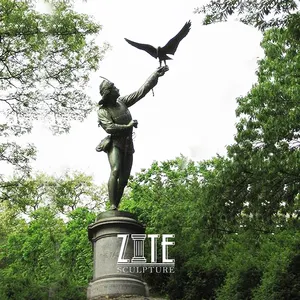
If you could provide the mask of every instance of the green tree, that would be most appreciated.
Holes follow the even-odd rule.
[[[83,120],[92,109],[93,105],[89,97],[85,94],[84,89],[89,78],[91,71],[95,71],[109,45],[105,45],[101,48],[95,44],[94,37],[101,28],[99,24],[95,23],[91,17],[72,11],[72,1],[48,1],[50,13],[41,13],[36,10],[34,1],[0,0],[0,88],[1,92],[0,105],[2,116],[0,127],[0,137],[17,136],[31,131],[33,121],[43,119],[48,121],[52,129],[56,133],[64,132],[69,130],[71,120]],[[22,149],[14,143],[8,140],[0,145],[0,159],[16,166],[23,170],[28,171],[28,162],[36,154],[32,145]]]
[[[209,208],[204,206],[204,199],[203,186],[204,180],[202,163],[195,163],[182,156],[172,160],[161,162],[154,162],[150,168],[135,175],[129,183],[130,191],[127,198],[122,202],[121,209],[128,210],[137,215],[140,221],[146,225],[147,233],[157,233],[161,234],[168,233],[175,234],[175,246],[169,248],[169,257],[176,260],[176,272],[172,274],[150,274],[147,278],[148,282],[154,291],[166,294],[172,299],[209,299],[214,297],[216,288],[220,285],[224,277],[221,271],[217,268],[215,263],[217,256],[213,257],[208,255],[213,250],[217,249],[219,244],[223,242],[217,228],[212,228],[212,222],[208,224],[206,218],[206,212]],[[161,248],[158,246],[158,261],[161,260]]]
[[[87,230],[88,226],[95,221],[96,213],[90,211],[86,208],[79,207],[68,214],[69,220],[66,225],[66,231],[60,249],[60,255],[62,270],[62,275],[64,279],[68,284],[69,288],[64,290],[66,298],[73,289],[74,294],[80,292],[83,300],[86,296],[86,289],[87,285],[92,278],[93,262],[92,249],[90,241],[88,239]]]
[[[64,214],[81,206],[85,206],[97,212],[103,210],[106,197],[105,186],[96,186],[93,182],[92,177],[79,172],[75,172],[73,173],[66,173],[59,177],[49,176],[42,173],[33,176],[22,178],[16,177],[0,187],[0,200],[13,209],[17,213],[29,214],[41,207],[50,206],[56,211]]]
[[[215,203],[215,211],[208,210],[208,219],[213,219],[215,224],[236,234],[229,233],[224,249],[220,251],[220,266],[226,273],[224,284],[218,291],[218,299],[299,299],[299,282],[295,279],[298,273],[294,267],[299,261],[299,190],[300,186],[299,167],[300,150],[299,127],[300,114],[299,107],[299,38],[300,34],[298,4],[294,1],[212,1],[197,11],[206,14],[205,24],[226,20],[232,14],[238,15],[241,21],[265,31],[263,40],[261,44],[265,52],[265,57],[259,61],[258,81],[245,97],[238,98],[237,116],[238,120],[234,144],[229,146],[227,156],[221,160],[208,162],[207,168],[215,174],[204,187],[206,198]]]
[[[1,299],[48,299],[49,289],[50,285],[58,280],[60,272],[59,257],[59,248],[64,231],[64,224],[62,220],[56,218],[54,212],[45,206],[36,210],[31,215],[32,220],[17,232],[10,233],[7,238],[7,242],[1,246],[1,254],[0,261],[4,267],[1,270],[1,286],[0,291]]]
[[[160,163],[154,162],[149,170],[144,170],[131,179],[129,196],[122,203],[122,209],[128,210],[136,214],[146,226],[148,233],[175,233],[175,246],[169,248],[169,257],[175,258],[176,265],[174,274],[160,274],[148,276],[146,281],[153,287],[152,291],[168,295],[170,299],[234,299],[238,300],[247,299],[297,299],[299,281],[297,277],[298,271],[292,264],[299,264],[299,230],[294,226],[277,227],[277,224],[268,227],[268,232],[263,220],[250,222],[246,225],[238,208],[244,210],[244,206],[240,206],[237,200],[235,209],[234,203],[235,199],[230,193],[231,188],[230,181],[225,181],[226,176],[234,180],[235,166],[232,160],[218,157],[206,162],[195,163],[183,157]],[[256,195],[252,194],[255,200]]]
[[[50,192],[49,187],[49,183],[54,180],[53,177],[47,176],[44,174],[39,174],[35,177],[30,177],[22,178],[16,177],[2,185],[0,189],[1,195],[1,201],[3,202],[19,214],[22,213],[27,215],[41,207],[46,206],[49,202],[49,194]]]
[[[299,104],[299,70],[298,66],[300,62],[299,51],[299,43],[295,43],[288,30],[278,29],[273,29],[266,32],[262,44],[266,57],[259,62],[258,81],[246,96],[238,99],[237,115],[239,119],[234,144],[228,147],[228,155],[223,164],[211,164],[217,174],[211,186],[207,185],[208,198],[213,198],[222,210],[226,220],[237,230],[239,226],[250,227],[259,231],[273,232],[278,228],[286,227],[299,228],[299,190],[300,186],[299,167],[300,155],[299,148],[300,144],[299,133],[300,129],[299,124],[300,115]]]
[[[15,182],[2,188],[2,195],[7,197],[0,202],[0,299],[31,300],[55,299],[60,300],[64,299],[73,300],[86,299],[86,291],[87,285],[92,275],[92,248],[88,239],[87,226],[94,221],[97,213],[102,208],[101,201],[101,188],[96,186],[92,182],[92,178],[81,173],[65,174],[65,177],[56,178],[42,174]]]
[[[49,183],[50,189],[51,189],[50,194],[53,200],[52,201],[60,212],[64,213],[66,212],[75,210],[78,207],[84,206],[88,207],[92,210],[96,211],[100,211],[104,209],[107,196],[106,185],[96,186],[93,182],[92,176],[88,176],[82,173],[76,172],[70,174],[67,173],[60,177],[61,178],[56,178]]]
[[[214,0],[200,7],[196,8],[194,12],[201,14],[206,14],[203,22],[205,25],[217,22],[227,21],[230,16],[234,16],[238,17],[238,20],[246,24],[252,25],[262,30],[273,27],[283,27],[290,22],[291,15],[298,11],[299,5],[298,1],[290,0],[268,0],[258,1],[248,0],[244,1],[234,0]]]
[[[27,176],[30,172],[31,168],[30,163],[35,157],[36,153],[36,149],[33,144],[29,144],[25,147],[20,146],[16,142],[7,140],[6,142],[0,143],[0,162],[1,166],[8,165],[13,166],[18,173]],[[7,185],[5,182],[4,174],[0,173],[0,185],[3,186]],[[0,138],[2,135],[2,131],[3,125],[0,124]],[[5,137],[9,134],[4,134]]]

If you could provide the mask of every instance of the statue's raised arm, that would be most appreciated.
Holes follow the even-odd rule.
[[[158,77],[162,76],[166,73],[165,72],[169,70],[168,66],[163,66],[165,67],[159,67],[146,81],[140,88],[140,89],[126,96],[123,96],[119,97],[120,102],[121,101],[128,107],[132,106],[134,104],[144,97],[149,91],[155,87],[158,81]]]

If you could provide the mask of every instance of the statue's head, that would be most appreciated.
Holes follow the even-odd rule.
[[[114,83],[106,79],[104,79],[101,83],[99,87],[100,94],[102,97],[103,98],[99,101],[99,105],[104,104],[111,100],[115,102],[118,97],[120,96],[119,94],[119,90],[115,87]]]

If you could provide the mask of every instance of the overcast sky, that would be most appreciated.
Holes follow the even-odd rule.
[[[172,159],[181,154],[195,160],[209,159],[217,153],[226,154],[225,147],[233,142],[237,120],[235,116],[236,98],[247,93],[256,80],[257,58],[263,55],[260,45],[262,35],[255,29],[237,22],[220,23],[207,26],[201,26],[202,16],[193,13],[194,8],[201,5],[204,1],[156,0],[147,1],[133,0],[90,0],[86,2],[78,1],[75,7],[77,11],[91,15],[104,27],[96,41],[100,45],[106,40],[112,47],[101,63],[99,71],[92,76],[87,92],[95,103],[99,101],[99,85],[101,81],[99,75],[109,78],[120,90],[122,96],[137,90],[158,66],[159,62],[146,53],[127,44],[124,37],[137,42],[148,43],[154,46],[162,46],[180,30],[186,21],[192,20],[191,31],[179,46],[173,60],[168,62],[170,70],[161,78],[154,90],[154,98],[151,92],[143,99],[130,109],[134,119],[138,120],[139,126],[135,131],[135,150],[133,168],[133,173],[150,166],[153,161]],[[26,137],[26,141],[34,142],[38,149],[38,157],[34,165],[35,170],[58,174],[68,170],[79,170],[94,176],[96,183],[106,182],[109,175],[109,166],[106,154],[96,152],[95,147],[106,134],[103,129],[97,127],[97,115],[95,110],[83,123],[75,123],[68,135],[52,136],[46,125],[38,124],[30,137]]]

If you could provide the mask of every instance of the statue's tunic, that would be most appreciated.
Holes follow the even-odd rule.
[[[101,105],[98,112],[98,120],[99,124],[106,132],[111,134],[112,142],[112,146],[117,147],[128,155],[134,153],[134,150],[132,138],[132,128],[124,129],[120,130],[119,125],[126,125],[133,119],[128,108],[134,104],[146,95],[157,83],[158,79],[158,75],[154,72],[148,79],[141,88],[137,91],[129,95],[125,96],[120,96],[117,100],[114,106]]]

